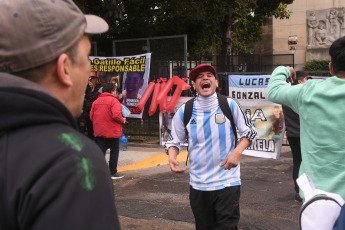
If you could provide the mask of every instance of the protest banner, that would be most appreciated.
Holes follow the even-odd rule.
[[[270,75],[228,75],[229,89],[229,96],[234,99],[237,100],[242,107],[244,112],[252,122],[258,134],[257,140],[252,147],[246,149],[243,154],[252,156],[277,159],[279,158],[285,131],[285,123],[281,105],[273,103],[267,99],[267,87]]]
[[[97,73],[95,74],[101,80],[102,84],[106,83],[111,81],[111,79],[116,79],[117,86],[121,91],[122,94],[126,94],[122,100],[122,104],[126,106],[132,113],[127,117],[132,118],[142,118],[142,110],[134,106],[138,103],[148,84],[150,72],[151,53],[146,53],[137,55],[129,56],[110,57],[90,56],[89,58],[91,66],[91,72]]]

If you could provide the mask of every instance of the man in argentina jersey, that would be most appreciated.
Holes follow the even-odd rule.
[[[239,160],[242,153],[246,148],[254,142],[257,135],[250,120],[246,116],[237,102],[229,98],[228,101],[240,138],[239,145],[235,146],[235,138],[230,122],[223,113],[219,105],[216,92],[218,85],[218,81],[216,78],[216,71],[211,65],[201,64],[192,70],[189,75],[193,83],[193,88],[197,91],[198,95],[193,104],[193,110],[191,118],[186,128],[184,124],[184,113],[185,105],[181,106],[174,116],[172,123],[172,128],[170,140],[166,143],[165,147],[169,156],[170,167],[173,172],[182,173],[186,169],[181,169],[176,158],[181,149],[180,143],[184,143],[188,134],[189,155],[190,165],[190,202],[194,216],[197,230],[204,229],[237,229],[240,214],[239,209],[240,187],[241,182],[240,177],[240,167]]]

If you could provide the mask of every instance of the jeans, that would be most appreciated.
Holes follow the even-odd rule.
[[[119,155],[119,138],[110,138],[96,137],[95,140],[97,144],[101,149],[105,156],[107,148],[110,148],[110,152],[109,167],[111,175],[117,173],[117,167]]]

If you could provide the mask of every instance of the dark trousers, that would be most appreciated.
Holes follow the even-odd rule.
[[[196,230],[235,230],[239,229],[237,227],[240,217],[239,203],[240,195],[240,186],[231,186],[220,190],[212,191],[204,191],[196,190],[190,187],[190,202],[193,213],[195,218]]]
[[[87,132],[87,136],[92,139],[94,139],[94,135],[93,124],[89,117],[90,116],[84,116],[85,120],[85,125]]]
[[[298,137],[287,137],[292,153],[293,159],[293,179],[296,193],[300,192],[299,191],[299,189],[298,185],[296,181],[298,177],[299,173],[300,165],[302,160],[301,155],[300,138]]]
[[[105,156],[107,148],[110,148],[110,152],[109,167],[111,175],[115,174],[117,171],[117,167],[119,155],[119,138],[108,138],[96,137],[95,140],[97,144],[101,149]]]

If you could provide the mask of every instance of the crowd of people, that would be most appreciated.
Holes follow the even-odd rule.
[[[138,98],[138,90],[130,90],[133,85],[137,89],[142,86],[142,75],[135,73],[127,75],[126,94],[117,94],[119,79],[113,78],[103,84],[90,71],[89,55],[91,47],[90,36],[108,31],[108,25],[102,18],[92,15],[84,15],[72,0],[56,1],[45,1],[14,0],[0,2],[0,17],[3,23],[0,27],[0,106],[2,110],[0,116],[0,229],[121,229],[114,199],[114,188],[112,180],[124,177],[116,171],[119,154],[119,141],[126,118],[122,114],[121,100],[126,97]],[[192,69],[189,74],[192,85],[198,96],[194,99],[191,120],[184,124],[185,105],[181,106],[173,117],[170,137],[165,146],[171,170],[177,174],[187,171],[180,167],[177,156],[181,150],[181,144],[188,140],[190,169],[190,205],[195,218],[196,229],[237,229],[240,216],[239,200],[241,191],[240,159],[244,150],[255,142],[258,133],[243,111],[241,105],[229,97],[227,101],[238,135],[233,132],[232,123],[222,111],[216,90],[218,86],[216,68],[207,64],[201,64]],[[344,101],[345,87],[345,36],[333,42],[329,50],[331,61],[329,65],[330,73],[334,76],[322,81],[312,80],[303,72],[296,71],[291,67],[279,66],[273,71],[267,89],[269,100],[283,105],[288,140],[293,154],[293,180],[303,173],[307,173],[318,189],[338,194],[345,198],[345,187],[341,185],[345,180],[344,135],[345,119]],[[87,136],[79,131],[75,119],[82,115],[85,120]],[[295,199],[300,201],[304,198],[295,182]],[[105,152],[110,147],[110,160],[108,166],[104,159]],[[272,137],[281,131],[281,124],[275,121],[275,129]]]
[[[101,78],[103,77],[96,76],[96,72],[91,72],[85,92],[82,114],[77,121],[79,123],[80,131],[87,135],[91,139],[95,141],[105,156],[108,149],[110,149],[110,155],[108,164],[112,180],[113,179],[119,179],[125,176],[117,172],[117,168],[120,150],[119,147],[119,139],[122,135],[122,124],[126,124],[126,118],[123,116],[122,111],[123,107],[121,103],[126,95],[126,92],[120,94],[119,83],[119,76],[107,77]]]

